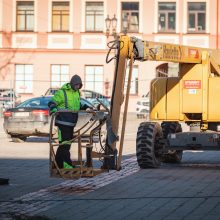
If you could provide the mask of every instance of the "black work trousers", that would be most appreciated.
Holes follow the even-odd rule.
[[[72,165],[71,157],[70,156],[70,152],[71,144],[66,144],[59,146],[56,152],[56,154],[55,159],[59,168],[63,168],[63,166],[64,162],[65,162],[70,165]],[[63,141],[68,141],[72,139],[73,139],[73,137],[74,127],[70,126],[62,125],[58,125],[58,127],[61,133],[61,141],[59,141],[60,145]]]

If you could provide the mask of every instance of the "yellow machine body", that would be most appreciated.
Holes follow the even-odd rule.
[[[151,108],[150,117],[152,120],[175,121],[184,121],[188,122],[191,121],[214,122],[220,122],[220,103],[216,100],[220,100],[220,78],[217,74],[211,73],[209,58],[205,56],[206,59],[200,64],[180,64],[180,72],[178,77],[173,77],[155,78],[151,83]]]

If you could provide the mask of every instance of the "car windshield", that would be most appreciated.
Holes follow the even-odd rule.
[[[80,92],[82,97],[85,97],[86,99],[89,98],[94,98],[92,99],[98,98],[102,98],[107,99],[108,97],[99,93],[98,93],[94,91],[86,90],[81,90]]]
[[[86,90],[82,89],[81,91],[80,89],[81,96],[87,99],[88,98],[93,98],[93,99],[97,97],[98,98],[103,98],[108,99],[108,97],[99,93],[94,91]],[[46,91],[45,95],[53,95],[57,92],[59,88],[50,88]]]
[[[60,88],[49,88],[44,95],[54,95],[59,89]]]
[[[94,108],[94,104],[93,106],[90,102],[83,98],[81,98],[81,104],[82,106],[86,105],[91,108]]]
[[[44,107],[42,108],[48,107],[48,103],[51,99],[53,97],[37,97],[39,98],[34,98],[27,100],[23,102],[19,105],[16,107],[35,107],[40,108]],[[81,98],[81,106],[86,105],[91,108],[94,108],[94,104],[93,106],[90,102],[83,98]]]
[[[48,102],[51,100],[51,97],[37,97],[39,98],[35,98],[27,100],[23,102],[19,105],[16,107],[40,107],[38,108],[42,107],[44,108],[48,106]]]
[[[149,102],[143,102],[143,106],[149,106]]]

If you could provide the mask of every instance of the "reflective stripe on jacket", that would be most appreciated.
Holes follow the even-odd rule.
[[[61,89],[56,92],[52,99],[52,102],[56,103],[57,109],[60,110],[67,109],[73,111],[79,111],[80,109],[80,96],[79,91],[76,91],[72,89],[69,83],[65,83],[61,88]],[[60,124],[70,126],[75,126],[76,123],[78,119],[78,114],[76,113],[70,113],[66,112],[68,113],[59,113],[57,117],[56,116],[55,124],[58,125]],[[64,89],[66,94],[67,99],[67,103],[65,104],[65,98]]]

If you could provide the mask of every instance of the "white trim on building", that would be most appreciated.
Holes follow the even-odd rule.
[[[2,42],[2,34],[0,32],[0,48],[2,48],[3,47]]]
[[[39,18],[37,16],[39,12],[38,11],[38,1],[35,0],[34,3],[34,32],[37,32],[38,30],[38,22],[37,24],[38,20],[37,18]]]
[[[2,25],[3,21],[2,23],[3,17],[3,12],[2,14],[3,10],[3,1],[0,1],[0,31],[2,31],[3,27],[3,23]]]
[[[72,35],[64,34],[48,34],[48,43],[47,48],[50,49],[73,49],[73,37]]]
[[[159,36],[161,35],[157,35],[154,37],[154,41],[157,42],[161,42],[170,43],[179,44],[179,36],[172,36],[168,35],[170,36],[165,35]]]
[[[79,49],[106,49],[106,36],[100,35],[81,35],[81,48]]]
[[[12,31],[15,32],[16,30],[16,4],[17,0],[13,0],[12,5]]]
[[[13,34],[12,37],[12,48],[37,48],[37,34],[32,33],[28,34],[30,33],[25,33],[23,34]]]
[[[199,35],[201,36],[183,36],[183,45],[194,46],[206,48],[209,48],[209,36],[203,36]]]
[[[49,0],[48,5],[48,32],[51,32],[52,30],[52,0]]]
[[[69,9],[70,7],[69,20],[69,32],[74,32],[73,27],[73,20],[74,16],[73,11],[74,13],[74,7],[73,0],[70,0],[70,5]]]

